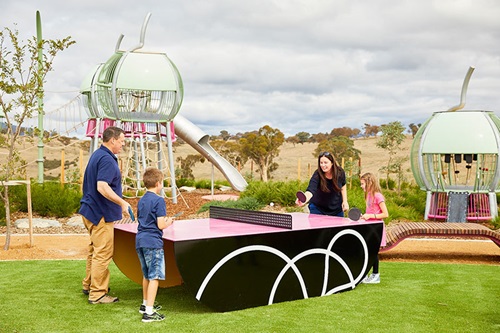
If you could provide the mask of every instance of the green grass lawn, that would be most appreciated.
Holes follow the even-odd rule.
[[[120,303],[90,306],[81,291],[81,280],[84,274],[85,261],[56,261],[0,261],[0,332],[158,332],[386,332],[500,332],[500,266],[381,262],[382,282],[378,285],[360,285],[354,290],[326,297],[320,297],[225,313],[214,312],[196,300],[191,292],[184,286],[159,290],[157,301],[162,305],[166,320],[154,323],[142,323],[138,308],[142,299],[141,286],[131,281],[120,272],[115,265],[111,265],[111,294],[120,297]]]

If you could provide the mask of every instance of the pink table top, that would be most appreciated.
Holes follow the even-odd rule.
[[[330,227],[339,227],[365,224],[384,223],[381,221],[353,221],[347,218],[335,217],[330,216],[300,213],[291,213],[292,217],[292,229],[289,229],[252,224],[209,218],[205,219],[177,220],[170,226],[163,231],[163,238],[172,241],[183,241],[199,239],[204,239],[270,233],[287,232],[292,231]],[[129,224],[115,224],[114,228],[133,233],[137,233],[137,223],[131,223]]]

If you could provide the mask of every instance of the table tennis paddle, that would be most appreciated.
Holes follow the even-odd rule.
[[[362,214],[361,213],[360,209],[356,207],[352,207],[348,212],[348,218],[354,221],[358,221],[361,217]]]
[[[307,199],[306,200],[306,196],[304,192],[302,191],[297,191],[296,196],[299,201],[303,203],[305,203]]]
[[[132,221],[135,221],[135,217],[131,207],[129,205],[128,210],[129,214]]]

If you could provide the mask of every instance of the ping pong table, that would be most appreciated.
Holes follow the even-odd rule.
[[[160,288],[185,284],[193,293],[198,300],[217,311],[229,311],[312,297],[323,296],[354,289],[372,267],[379,250],[383,231],[383,221],[370,221],[356,222],[346,218],[300,213],[283,214],[267,212],[259,212],[211,206],[210,217],[205,219],[179,220],[164,230],[163,235],[166,266],[166,281],[160,281]],[[137,283],[142,284],[142,274],[139,261],[135,252],[135,235],[137,231],[137,223],[115,224],[115,245],[114,260],[118,268],[128,277]]]

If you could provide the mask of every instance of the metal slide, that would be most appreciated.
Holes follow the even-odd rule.
[[[243,191],[248,184],[241,174],[225,159],[216,152],[208,143],[209,135],[205,133],[198,127],[181,115],[177,114],[174,119],[175,134],[198,151],[203,156],[206,158],[221,171],[234,189],[238,191]]]

